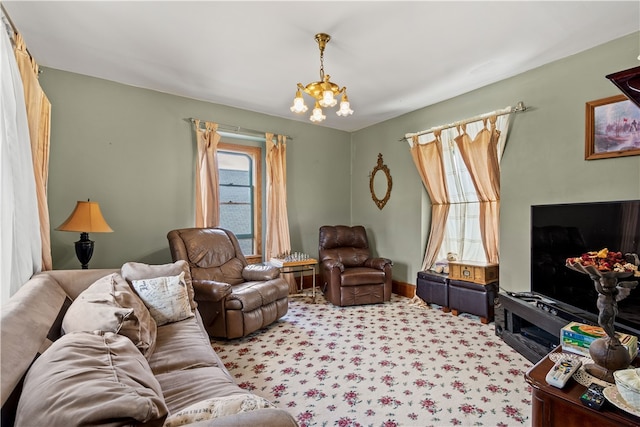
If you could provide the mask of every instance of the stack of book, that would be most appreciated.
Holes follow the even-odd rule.
[[[561,338],[562,350],[589,357],[589,347],[592,342],[599,338],[605,337],[607,335],[601,327],[584,324],[576,322],[571,322],[561,330]],[[632,360],[637,356],[638,350],[638,340],[636,336],[626,334],[617,332],[616,335],[624,347],[628,350]]]

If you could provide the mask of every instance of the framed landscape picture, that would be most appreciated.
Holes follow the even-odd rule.
[[[586,120],[585,159],[587,160],[627,156],[640,155],[640,108],[624,95],[619,95],[586,103]]]

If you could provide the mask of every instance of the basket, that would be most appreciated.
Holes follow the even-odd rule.
[[[635,409],[640,410],[640,368],[635,368],[633,369],[627,369],[615,371],[613,374],[618,391],[624,400]]]

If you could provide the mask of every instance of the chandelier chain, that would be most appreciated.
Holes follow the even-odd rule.
[[[324,69],[324,65],[323,61],[324,57],[324,48],[321,47],[320,50],[320,80],[323,81],[325,76]]]

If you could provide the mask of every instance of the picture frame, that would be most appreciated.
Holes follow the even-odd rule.
[[[585,160],[589,160],[627,156],[640,155],[640,108],[623,94],[610,97],[586,102],[585,125]]]

